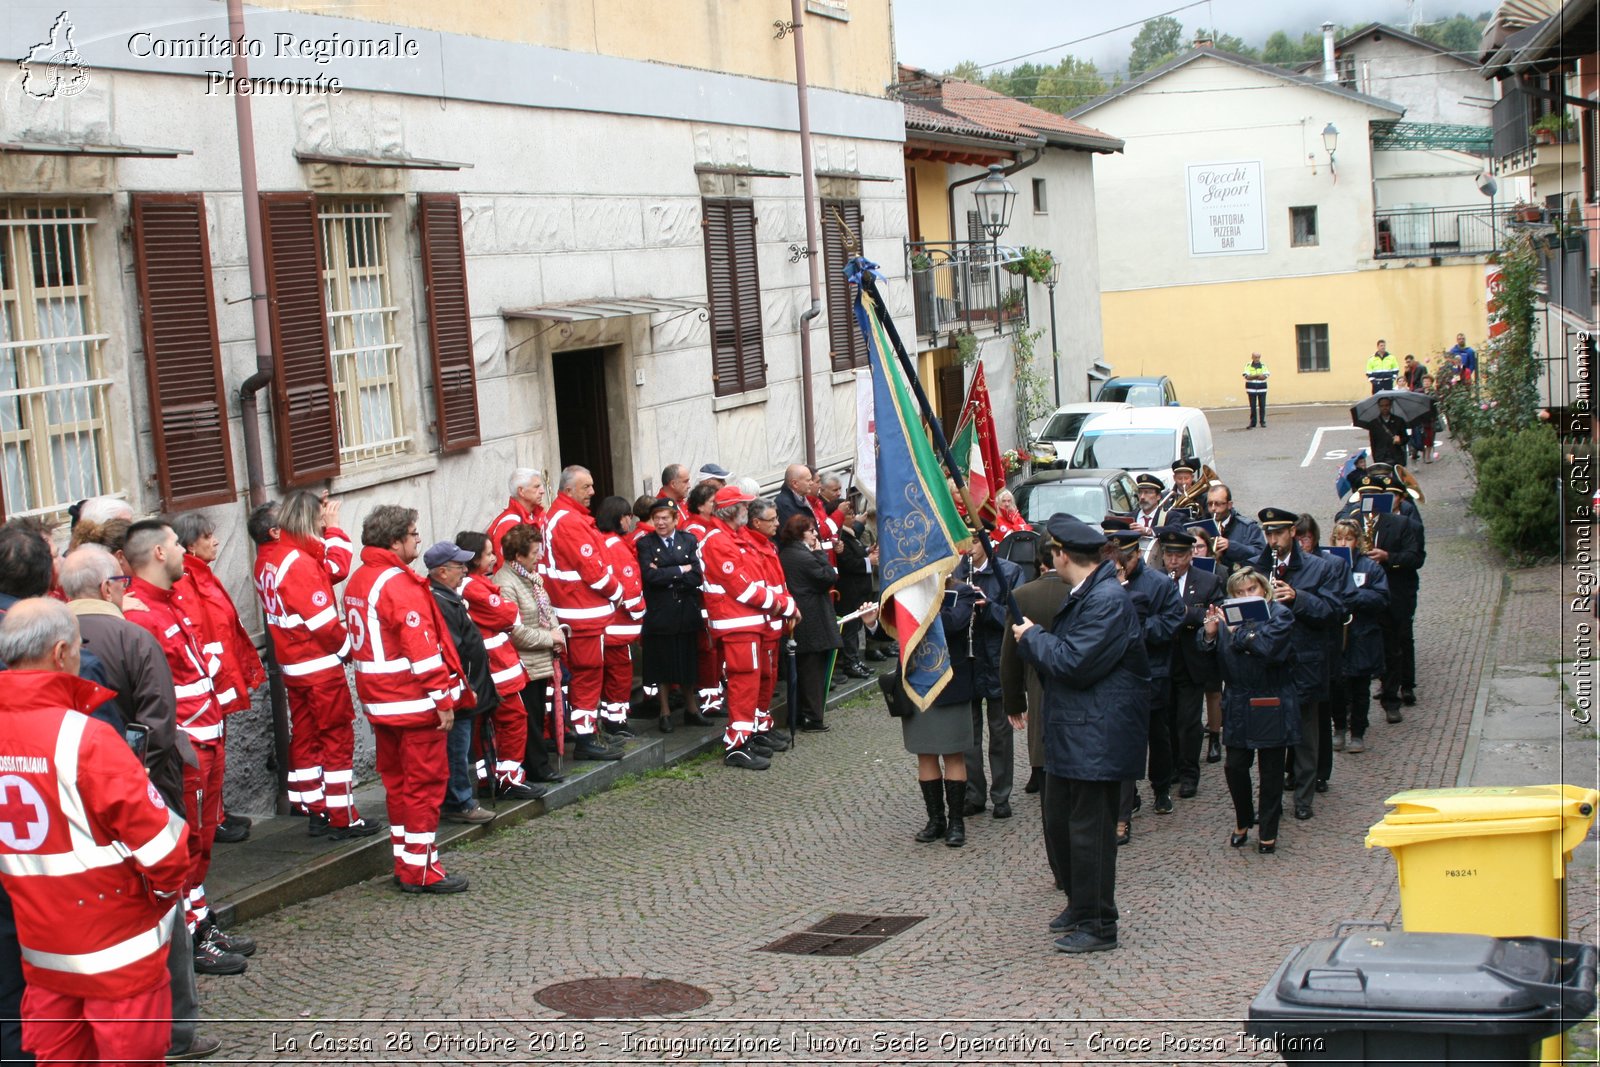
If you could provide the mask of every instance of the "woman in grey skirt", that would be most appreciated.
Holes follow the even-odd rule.
[[[915,841],[927,843],[942,838],[948,847],[961,847],[965,844],[964,808],[967,772],[963,752],[973,744],[972,712],[973,674],[971,627],[977,592],[971,585],[948,580],[939,619],[950,652],[953,676],[934,704],[925,710],[901,719],[904,747],[918,758],[918,777],[928,816],[927,825],[915,835]],[[861,619],[873,636],[877,638],[877,612],[865,613]]]

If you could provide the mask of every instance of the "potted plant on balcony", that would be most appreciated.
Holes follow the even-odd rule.
[[[1526,223],[1536,223],[1542,220],[1542,211],[1538,206],[1519,199],[1513,207],[1511,211],[1512,218],[1517,222]]]
[[[1023,302],[1023,292],[1021,287],[1013,287],[1007,289],[1002,295],[1000,303],[1001,318],[1009,319],[1020,315]]]
[[[1006,263],[1003,269],[1014,275],[1022,275],[1039,284],[1044,284],[1053,264],[1053,255],[1047,250],[1025,246],[1020,251],[1020,258]]]
[[[1549,112],[1531,125],[1530,129],[1539,144],[1550,145],[1566,140],[1572,124],[1570,116],[1564,111]]]

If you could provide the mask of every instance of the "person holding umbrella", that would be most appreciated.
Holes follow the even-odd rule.
[[[1387,390],[1366,398],[1351,407],[1352,424],[1369,432],[1370,464],[1406,465],[1410,427],[1431,415],[1435,404],[1432,395],[1401,390]]]

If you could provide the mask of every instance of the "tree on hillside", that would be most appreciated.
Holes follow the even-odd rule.
[[[1248,44],[1240,37],[1217,30],[1197,29],[1195,36],[1210,36],[1213,40],[1215,49],[1254,59],[1261,58],[1261,52],[1256,48]]]
[[[1451,18],[1418,26],[1415,35],[1469,59],[1476,54],[1483,32],[1489,20],[1487,13],[1475,19],[1463,13],[1458,13]]]
[[[1108,85],[1093,62],[1068,56],[1047,71],[1039,78],[1035,99],[1028,101],[1041,109],[1058,114],[1063,114],[1107,91]]]
[[[1177,19],[1170,16],[1162,16],[1147,21],[1133,40],[1128,65],[1129,77],[1137,77],[1176,56],[1183,48],[1183,26]]]

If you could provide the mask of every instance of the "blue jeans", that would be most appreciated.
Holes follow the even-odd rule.
[[[447,736],[447,752],[449,776],[443,810],[454,812],[469,812],[477,808],[475,772],[470,757],[471,742],[475,725],[475,716],[457,716]]]

